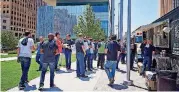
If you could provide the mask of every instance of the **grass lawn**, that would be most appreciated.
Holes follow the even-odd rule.
[[[15,61],[17,60],[12,60],[14,61],[5,62],[1,62],[1,90],[4,91],[5,91],[16,86],[18,86],[19,80],[20,82],[21,73],[21,69],[20,64]],[[32,60],[29,72],[28,80],[31,80],[35,78],[40,76],[40,72],[35,71],[37,70],[39,66],[38,65],[35,61],[35,59],[32,59]],[[63,55],[62,60],[62,65],[65,66],[65,59]],[[76,61],[76,60],[75,56],[77,55],[72,55],[72,62]]]

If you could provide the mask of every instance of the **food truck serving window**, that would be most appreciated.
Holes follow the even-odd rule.
[[[142,43],[142,36],[136,36],[135,39],[135,43]]]

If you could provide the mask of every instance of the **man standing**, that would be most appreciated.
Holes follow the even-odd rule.
[[[80,32],[79,37],[76,41],[75,43],[76,49],[76,56],[77,62],[76,63],[77,67],[76,65],[77,69],[76,70],[77,77],[82,77],[86,78],[89,77],[85,75],[85,68],[84,64],[85,66],[84,61],[84,57],[85,51],[82,37],[82,35]]]
[[[44,40],[42,36],[39,37],[40,42],[37,43],[37,47],[36,52],[37,50],[36,57],[36,61],[39,65],[39,67],[38,71],[41,71],[42,65],[42,60],[43,54],[40,53],[40,48],[44,42]]]
[[[71,47],[74,43],[71,39],[70,37],[72,36],[68,34],[67,33],[66,38],[64,42],[65,45],[66,43],[65,52],[66,65],[66,69],[69,70],[71,69],[71,56],[72,52]]]
[[[55,57],[55,61],[56,59],[55,64],[55,69],[56,71],[60,70],[58,67],[58,62],[60,57],[60,53],[62,53],[62,45],[63,47],[62,42],[60,39],[60,34],[61,33],[57,32],[55,34],[55,40],[58,48],[56,56]]]
[[[155,53],[155,48],[152,44],[152,41],[151,40],[147,40],[147,43],[144,48],[143,57],[144,55],[143,63],[143,67],[142,71],[140,75],[143,75],[145,71],[146,68],[146,64],[148,69],[146,70],[150,71],[151,70],[152,58],[152,54]]]
[[[99,44],[98,53],[99,58],[98,59],[97,67],[99,68],[100,65],[102,70],[103,68],[104,70],[104,66],[105,56],[105,45],[104,40],[103,38]]]
[[[55,86],[54,83],[54,78],[55,74],[54,73],[56,64],[56,60],[55,58],[58,51],[58,48],[54,39],[54,35],[51,33],[49,33],[48,37],[48,41],[44,42],[44,43],[41,47],[41,53],[44,54],[43,59],[43,63],[41,75],[40,79],[40,83],[39,90],[42,90],[43,89],[45,76],[48,66],[49,66],[50,70],[50,87],[54,87]]]
[[[118,43],[116,41],[116,35],[112,35],[111,38],[111,42],[110,40],[106,47],[105,52],[107,55],[107,60],[105,64],[105,70],[107,74],[109,81],[109,85],[112,85],[113,84],[115,80],[114,81],[116,67],[117,59],[118,56],[120,52],[120,48],[118,47],[120,47]]]
[[[19,85],[19,89],[21,90],[25,88],[25,87],[24,83],[27,82],[28,82],[28,72],[30,67],[32,55],[32,51],[35,50],[34,42],[32,38],[31,37],[31,33],[27,31],[25,33],[25,37],[24,37],[20,39],[17,47],[18,47],[17,51],[18,59],[17,61],[21,63],[22,76],[21,77]]]
[[[134,39],[132,39],[131,42],[131,56],[130,63],[131,61],[130,66],[130,70],[133,70],[133,65],[135,60],[135,56],[137,52],[137,46],[134,41]]]
[[[89,55],[90,57],[89,52],[90,54],[89,45],[89,41],[85,36],[84,39],[84,45],[85,53],[86,53],[84,58],[84,62],[85,66],[84,66],[86,71],[87,66],[86,68],[87,65],[88,67],[87,63],[88,64],[87,62],[89,61]]]
[[[94,53],[95,48],[94,43],[92,38],[90,38],[90,43],[89,44],[90,48],[90,52],[89,61],[88,60],[89,65],[88,70],[91,71],[92,71],[93,67],[93,63]]]

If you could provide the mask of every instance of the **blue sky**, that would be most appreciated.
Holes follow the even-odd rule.
[[[131,22],[131,31],[135,30],[137,28],[142,25],[145,25],[150,23],[158,18],[159,18],[159,0],[130,0],[132,1],[131,4],[132,2],[131,19],[132,17]],[[127,30],[127,5],[128,1],[127,3],[128,0],[123,0],[124,2],[124,10],[123,10],[124,12],[123,23],[124,21],[123,26],[124,24],[123,28],[125,33]],[[115,25],[118,25],[118,3],[121,1],[119,0],[115,0]],[[115,30],[117,29],[115,26]]]

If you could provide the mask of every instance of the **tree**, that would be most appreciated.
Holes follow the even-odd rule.
[[[84,15],[79,16],[78,23],[79,24],[75,25],[73,29],[75,34],[77,34],[82,33],[84,37],[85,36],[92,37],[92,38],[97,40],[100,39],[105,39],[105,34],[101,27],[100,26],[100,21],[96,19],[94,14],[90,5],[87,5],[86,9],[83,14]]]
[[[15,49],[17,45],[18,41],[13,32],[11,31],[2,31],[1,34],[1,45],[7,49],[10,50]]]

